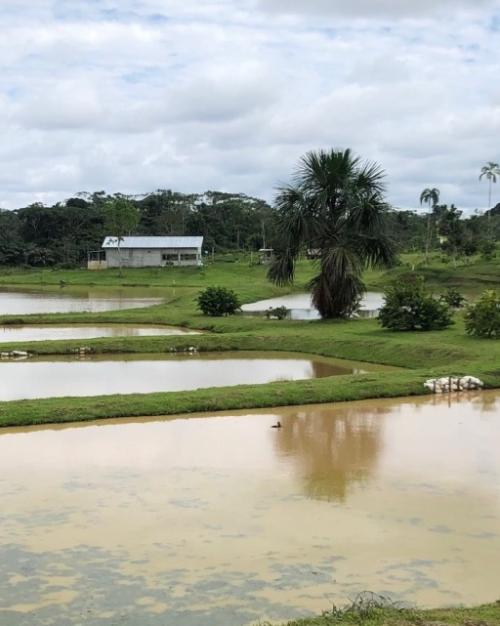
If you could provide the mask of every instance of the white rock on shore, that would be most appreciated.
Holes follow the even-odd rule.
[[[465,391],[481,389],[484,387],[484,383],[478,378],[471,376],[463,376],[459,377],[455,376],[451,376],[447,377],[443,377],[435,379],[428,379],[423,386],[437,394],[441,393],[445,393]]]

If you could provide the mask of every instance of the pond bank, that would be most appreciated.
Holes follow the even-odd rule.
[[[281,626],[413,626],[500,626],[500,601],[472,608],[457,607],[453,608],[422,610],[413,608],[409,609],[400,609],[390,606],[357,607],[354,605],[342,611],[329,611],[318,617],[290,621]]]
[[[103,396],[79,398],[52,398],[37,400],[23,400],[0,403],[0,427],[76,422],[119,417],[150,416],[164,416],[189,413],[272,407],[347,401],[374,398],[390,398],[429,394],[423,385],[429,374],[429,369],[398,373],[377,372],[355,376],[340,376],[311,380],[225,387],[178,392]],[[487,388],[500,387],[500,375],[484,373],[480,375]]]
[[[42,357],[2,359],[0,363],[0,401],[9,401],[63,397],[85,397],[122,394],[140,394],[174,392],[249,384],[253,385],[281,381],[294,381],[346,375],[359,375],[382,368],[355,362],[309,355],[281,352],[225,352],[191,352],[187,354],[143,353],[116,355],[83,355]]]

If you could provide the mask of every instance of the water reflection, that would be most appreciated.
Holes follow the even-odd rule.
[[[15,626],[46,624],[53,626],[110,626],[123,622],[145,626],[198,626],[202,624],[245,626],[267,620],[280,621],[318,612],[367,588],[407,603],[425,606],[476,604],[494,601],[498,595],[500,539],[500,458],[498,454],[500,393],[487,391],[481,394],[387,400],[162,419],[120,420],[73,426],[0,430],[0,623]],[[283,429],[269,428],[279,418]]]
[[[320,407],[287,413],[282,422],[282,431],[275,441],[277,451],[295,462],[298,473],[303,478],[305,493],[310,497],[344,501],[349,490],[369,479],[376,467],[382,444],[383,417],[390,408],[382,406],[370,408],[346,405],[332,414],[331,407]]]
[[[83,360],[72,357],[58,357],[42,358],[19,361],[7,360],[0,361],[0,400],[6,401],[13,400],[73,396],[90,396],[188,390],[202,388],[310,379],[314,378],[361,373],[372,368],[362,364],[313,356],[266,352],[223,352],[183,355],[153,354],[149,355],[135,354],[85,356]]]
[[[269,309],[283,306],[290,310],[288,317],[292,320],[313,321],[321,319],[319,313],[312,303],[310,294],[306,293],[298,293],[259,301],[243,305],[241,308],[244,313],[251,313],[255,314],[262,313]],[[384,298],[382,293],[376,292],[366,292],[360,304],[360,308],[358,313],[359,317],[368,318],[377,316],[379,309],[383,306]]]
[[[0,326],[0,343],[28,341],[57,340],[85,339],[109,337],[126,337],[198,334],[197,331],[167,326],[141,326],[128,324],[112,325],[78,325],[74,324],[70,326],[54,325],[14,325]]]
[[[159,304],[165,299],[173,296],[176,290],[172,289],[118,288],[67,287],[61,288],[54,287],[26,288],[0,287],[0,315],[19,315],[39,313],[99,312],[146,307]]]

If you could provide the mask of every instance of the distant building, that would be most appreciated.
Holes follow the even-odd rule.
[[[321,258],[321,250],[320,248],[317,248],[313,249],[308,249],[306,252],[306,258],[312,260]]]
[[[124,237],[118,243],[118,237],[106,237],[102,245],[102,251],[89,255],[88,269],[116,268],[120,266],[120,256],[122,267],[155,267],[178,266],[202,266],[202,251],[203,237],[156,237],[142,236]]]
[[[274,255],[274,249],[270,248],[261,248],[259,251],[260,259],[260,263],[263,264],[267,264],[271,263]]]

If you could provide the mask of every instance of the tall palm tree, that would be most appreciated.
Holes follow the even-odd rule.
[[[420,204],[426,203],[429,204],[429,209],[431,209],[438,204],[440,197],[440,193],[439,189],[435,188],[427,188],[422,191],[420,198]]]
[[[497,182],[497,176],[500,176],[500,167],[498,163],[493,162],[489,162],[481,168],[481,173],[478,180],[482,180],[485,176],[489,183],[488,206],[488,210],[492,209],[491,205],[492,189],[492,184]]]
[[[427,188],[422,191],[420,198],[420,203],[421,205],[425,203],[429,204],[429,212],[427,215],[427,229],[425,247],[425,262],[428,263],[428,257],[431,238],[431,213],[433,208],[438,204],[440,197],[440,193],[439,189],[435,188]]]
[[[276,246],[275,256],[268,273],[269,279],[281,285],[293,282],[297,257],[302,249],[315,250],[319,255],[319,271],[309,284],[312,294],[313,303],[323,318],[348,318],[356,309],[365,290],[361,277],[364,267],[388,265],[394,260],[394,248],[386,233],[386,214],[388,207],[384,199],[384,171],[375,163],[363,162],[349,151],[332,150],[307,153],[301,160],[294,173],[293,184],[280,188],[276,198],[279,240]]]

